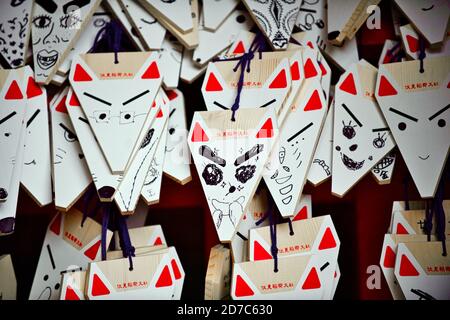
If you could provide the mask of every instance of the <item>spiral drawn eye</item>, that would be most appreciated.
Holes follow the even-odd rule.
[[[73,133],[66,130],[64,133],[64,137],[68,142],[72,142],[76,141],[76,137]]]
[[[51,20],[50,16],[45,15],[41,15],[36,17],[33,19],[33,25],[37,28],[43,29],[48,27],[50,25],[51,21]]]

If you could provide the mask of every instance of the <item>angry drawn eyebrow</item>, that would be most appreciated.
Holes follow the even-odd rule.
[[[240,156],[235,160],[234,165],[237,166],[238,166],[247,161],[253,157],[254,157],[260,153],[264,150],[264,145],[260,144],[257,144],[251,149],[241,156]]]
[[[66,131],[78,140],[77,136],[66,126],[62,123],[59,123],[60,126]]]
[[[53,269],[57,269],[56,268],[53,256],[51,250],[50,245],[47,244],[47,249],[49,256]]]
[[[36,3],[42,7],[45,10],[49,13],[55,13],[55,10],[56,12],[58,5],[54,2],[56,1],[50,0],[36,0]]]
[[[375,128],[377,129],[374,129],[371,131],[375,133],[378,132],[390,131],[390,129],[388,128]]]
[[[64,14],[67,14],[69,8],[70,10],[71,6],[75,6],[77,8],[75,9],[80,9],[86,5],[90,3],[90,0],[74,0],[69,2],[64,5],[63,6],[63,10]]]
[[[264,108],[274,103],[275,101],[276,103],[276,99],[272,99],[272,100],[266,103],[259,107],[260,108]]]
[[[404,117],[412,121],[417,122],[418,122],[418,119],[409,115],[398,110],[391,107],[390,109],[389,107],[389,111],[393,112],[394,113]]]
[[[141,97],[150,92],[149,90],[145,90],[145,91],[129,99],[122,103],[123,107],[124,106]]]
[[[175,113],[176,109],[174,109],[170,112],[169,117],[169,118]]]
[[[287,142],[290,142],[296,138],[301,134],[311,127],[313,124],[313,122],[311,122],[299,131],[293,135],[288,139],[287,138]]]
[[[4,118],[0,119],[0,125],[8,120],[17,114],[14,110],[13,112],[12,112],[6,116]]]
[[[430,121],[437,117],[438,116],[443,113],[450,108],[450,104],[448,104],[448,105],[437,112],[430,117],[429,118],[428,120]]]
[[[37,109],[27,122],[26,127],[28,128],[29,126],[34,120],[40,112],[42,110],[38,109]]]
[[[89,124],[88,120],[84,118],[80,117],[78,117],[79,120],[87,124]]]
[[[213,104],[223,109],[224,110],[228,110],[230,109],[221,104],[216,101],[214,101]]]
[[[221,166],[224,167],[226,166],[226,160],[216,155],[214,151],[209,148],[208,146],[204,145],[202,145],[199,150],[200,155]]]
[[[109,106],[113,105],[111,103],[104,100],[88,93],[87,92],[83,92],[83,96],[84,95],[90,98],[100,102]]]
[[[360,127],[364,126],[362,124],[357,118],[350,110],[345,104],[342,104],[342,106],[346,111],[358,125]]]

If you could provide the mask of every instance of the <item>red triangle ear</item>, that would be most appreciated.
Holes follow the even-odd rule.
[[[305,77],[306,79],[317,76],[318,74],[318,73],[311,59],[309,58],[308,58],[305,63],[304,66]]]
[[[77,64],[75,68],[75,71],[73,79],[75,82],[79,82],[92,81],[92,79],[91,77],[84,69],[80,64]]]
[[[156,288],[170,286],[172,285],[172,280],[168,266],[166,265],[160,275],[155,286]]]
[[[94,274],[93,276],[92,295],[95,296],[99,296],[106,295],[110,294],[110,291],[97,274]]]
[[[329,226],[327,228],[325,231],[321,241],[319,245],[319,250],[323,250],[332,248],[336,247],[336,242]]]
[[[71,286],[67,286],[65,296],[65,300],[80,300],[80,299],[76,293],[72,288]]]
[[[162,241],[160,237],[156,237],[158,238],[155,240],[153,245],[155,246],[158,245],[162,245]]]
[[[39,85],[37,85],[33,78],[33,77],[30,76],[28,80],[27,89],[26,93],[28,99],[41,95],[43,91]]]
[[[393,86],[390,83],[385,76],[381,76],[380,81],[379,90],[378,92],[379,96],[389,96],[396,95],[397,93],[397,92]]]
[[[395,266],[395,261],[396,255],[390,246],[387,246],[386,248],[384,260],[383,265],[386,268],[394,268]]]
[[[405,235],[409,234],[409,233],[406,229],[401,223],[397,223],[396,230],[396,234],[401,234],[399,235],[403,234]]]
[[[320,279],[319,279],[317,271],[315,267],[313,267],[310,271],[302,286],[303,291],[304,290],[317,289],[321,287]]]
[[[342,83],[339,88],[340,90],[344,91],[353,95],[356,95],[357,93],[353,75],[351,72]]]
[[[317,90],[315,90],[311,96],[309,100],[304,108],[304,111],[308,111],[319,110],[322,108],[322,103],[320,99],[319,94]]]
[[[419,276],[419,273],[412,263],[408,258],[406,255],[402,255],[400,264],[400,268],[399,272],[400,276]]]
[[[300,79],[300,75],[298,61],[295,61],[293,65],[291,65],[290,69],[292,81],[296,81]]]
[[[8,100],[16,100],[23,99],[23,95],[18,84],[16,80],[13,80],[10,85],[5,96],[5,99]]]
[[[406,35],[406,39],[408,44],[408,46],[411,52],[414,53],[418,51],[419,49],[419,43],[418,39],[413,37],[410,35]]]
[[[245,49],[242,41],[239,41],[239,42],[233,52],[233,54],[241,54],[245,53]]]
[[[158,67],[156,62],[155,61],[150,64],[150,65],[141,77],[143,79],[155,79],[160,78],[160,75]]]
[[[177,280],[181,278],[181,273],[179,269],[178,265],[175,260],[176,259],[172,259],[171,261],[171,265],[173,270],[175,279]]]
[[[320,61],[319,64],[321,71],[322,76],[325,76],[327,73],[327,71],[324,66]]]
[[[195,125],[192,136],[191,140],[193,141],[191,142],[205,142],[209,141],[209,139],[205,132],[198,122]]]
[[[237,275],[236,280],[235,292],[235,296],[238,297],[250,296],[254,295],[254,293],[252,289],[250,287],[240,275]]]
[[[293,221],[295,221],[307,219],[307,206],[304,206],[294,217]]]
[[[205,89],[207,91],[222,91],[223,89],[219,82],[214,74],[215,73],[210,73],[208,79]]]
[[[96,257],[101,244],[101,242],[99,239],[97,242],[84,252],[84,255],[88,257],[89,259],[94,260],[95,260]]]
[[[284,69],[279,72],[279,73],[272,82],[269,86],[269,89],[276,89],[285,88],[287,87],[287,83],[286,72]]]
[[[161,109],[160,109],[156,117],[156,118],[160,118],[163,117],[163,113]]]
[[[61,234],[60,233],[62,219],[62,215],[60,214],[58,214],[50,226],[50,231],[51,231],[57,235]]]
[[[56,105],[55,111],[64,113],[68,113],[66,104],[66,100],[67,96],[64,96],[60,101],[57,106]]]
[[[447,85],[447,89],[450,89],[450,81]]]
[[[307,44],[307,46],[311,48],[312,49],[314,49],[314,47],[311,41],[308,41]]]
[[[69,103],[70,106],[79,107],[80,107],[80,103],[75,93],[76,92],[72,92],[71,97]]]
[[[259,131],[256,136],[256,138],[272,138],[274,133],[272,121],[272,118],[270,118],[266,120],[266,121]]]
[[[178,95],[176,92],[177,91],[171,90],[167,91],[166,93],[170,101],[174,100]]]
[[[254,241],[253,245],[254,251],[254,260],[256,261],[263,260],[267,260],[272,259],[272,257],[262,246],[258,241]]]

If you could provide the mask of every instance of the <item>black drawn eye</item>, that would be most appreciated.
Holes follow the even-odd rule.
[[[71,12],[60,18],[60,26],[63,28],[71,28],[76,27],[76,25],[82,22],[82,21],[76,12]]]
[[[42,29],[46,28],[50,25],[51,21],[51,20],[50,16],[45,15],[41,15],[39,16],[38,16],[33,19],[33,23],[36,28],[38,28]]]
[[[242,23],[246,21],[246,17],[244,15],[240,15],[236,17],[236,20],[238,23]]]
[[[342,133],[347,139],[351,139],[355,137],[356,133],[356,132],[353,125],[352,127],[351,120],[347,126],[344,122],[343,125]]]
[[[349,150],[353,152],[354,151],[356,150],[358,146],[356,145],[358,144],[354,144],[350,146],[349,149]]]
[[[202,173],[202,176],[204,180],[207,185],[218,185],[223,179],[223,173],[221,169],[217,166],[214,164],[210,164],[206,165]]]
[[[120,123],[123,124],[127,124],[132,123],[134,122],[134,118],[135,114],[134,112],[121,112],[120,115]]]
[[[170,128],[169,130],[169,134],[172,135],[175,133],[175,128]]]
[[[64,138],[69,142],[73,142],[77,140],[76,136],[73,133],[66,130],[64,133]]]
[[[105,111],[95,111],[94,113],[94,117],[97,123],[108,123],[110,118],[110,112],[107,110],[103,110]]]
[[[405,123],[404,122],[400,122],[398,125],[398,129],[402,131],[404,131],[406,128],[407,127]]]
[[[441,127],[441,128],[446,126],[446,121],[444,119],[440,119],[438,122],[438,126]]]
[[[256,170],[256,166],[254,165],[249,165],[245,166],[242,166],[236,169],[235,178],[240,182],[244,184],[254,176]]]
[[[58,290],[60,288],[60,284],[59,283],[55,284],[55,288],[54,286],[55,290]]]
[[[48,275],[45,275],[43,278],[44,281],[47,281],[49,277]]]
[[[8,137],[12,134],[8,132],[6,133],[4,133],[5,138],[6,137]]]

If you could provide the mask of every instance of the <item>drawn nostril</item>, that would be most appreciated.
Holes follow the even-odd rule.
[[[358,146],[356,145],[358,144],[354,144],[350,146],[349,149],[349,150],[353,152],[354,151],[356,150]]]

